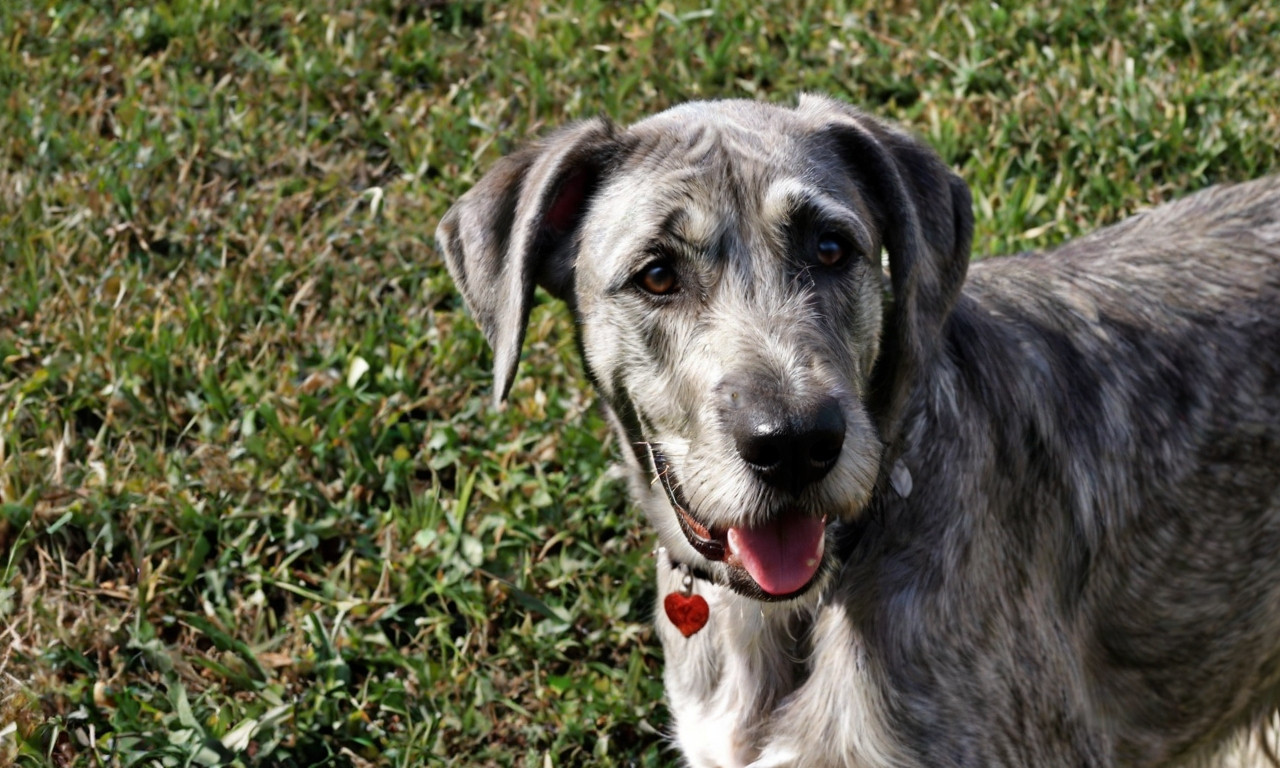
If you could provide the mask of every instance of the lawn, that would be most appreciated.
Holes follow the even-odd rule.
[[[581,373],[566,312],[548,300],[535,307],[520,375],[506,407],[490,406],[489,352],[444,270],[431,238],[442,212],[501,154],[557,124],[602,113],[622,123],[686,99],[731,96],[790,102],[802,89],[830,93],[907,124],[933,144],[973,186],[979,255],[1047,246],[1187,191],[1280,169],[1280,6],[1266,3],[1003,3],[601,2],[169,0],[5,0],[0,11],[0,766],[660,766],[678,763],[665,744],[660,650],[650,629],[653,539],[609,471],[615,448]]]

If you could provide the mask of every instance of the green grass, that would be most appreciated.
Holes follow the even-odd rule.
[[[520,378],[505,409],[489,408],[488,353],[430,243],[438,217],[502,153],[545,128],[601,112],[623,122],[690,98],[740,96],[789,102],[800,89],[831,93],[908,124],[935,145],[974,186],[979,254],[1046,246],[1198,187],[1254,177],[1280,167],[1280,7],[1265,3],[1078,2],[912,4],[764,2],[537,2],[172,0],[165,2],[6,0],[0,17],[0,765],[381,765],[656,766],[676,763],[662,743],[661,653],[649,628],[653,540],[607,473],[614,448],[581,376],[564,310],[544,301],[535,310]]]

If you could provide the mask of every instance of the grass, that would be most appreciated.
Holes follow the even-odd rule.
[[[660,651],[649,629],[653,540],[607,473],[614,448],[580,373],[565,312],[547,301],[536,307],[520,378],[505,409],[489,408],[488,353],[430,243],[437,218],[502,153],[550,126],[601,112],[623,122],[690,98],[736,96],[789,102],[800,89],[831,93],[908,124],[936,146],[974,187],[980,254],[1046,246],[1198,187],[1259,176],[1280,167],[1280,7],[1265,3],[1179,2],[896,3],[711,0],[684,2],[540,2],[163,0],[156,2],[9,0],[0,11],[0,762],[26,766],[331,765],[663,766],[677,762],[664,746]]]

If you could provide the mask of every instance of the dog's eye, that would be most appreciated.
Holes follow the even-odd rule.
[[[678,288],[678,282],[675,270],[669,264],[658,262],[647,266],[637,275],[636,283],[640,288],[649,293],[661,296],[673,293]]]
[[[816,254],[820,263],[828,267],[833,267],[842,263],[846,258],[849,250],[842,238],[830,232],[820,234],[816,242]]]

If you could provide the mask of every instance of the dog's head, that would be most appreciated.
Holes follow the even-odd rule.
[[[622,131],[601,118],[572,126],[502,160],[444,216],[436,235],[449,269],[494,350],[497,398],[505,397],[515,374],[535,283],[569,303],[576,317],[586,369],[610,410],[633,469],[633,489],[673,555],[714,573],[739,592],[765,599],[786,599],[804,593],[820,574],[828,523],[856,517],[873,496],[910,382],[939,354],[940,329],[956,300],[967,267],[972,228],[968,189],[925,145],[900,131],[826,98],[803,97],[795,109],[738,101],[695,103],[673,108]],[[881,253],[889,253],[891,297],[885,298]]]

